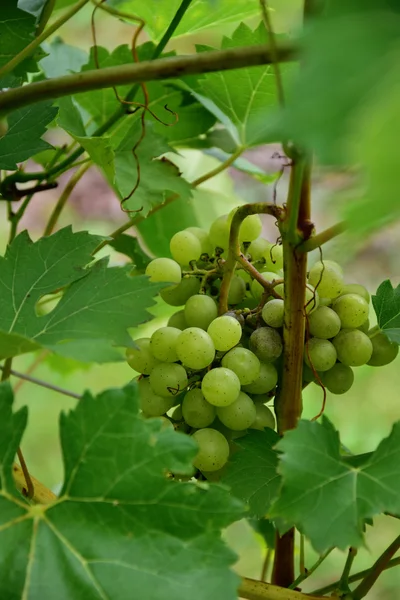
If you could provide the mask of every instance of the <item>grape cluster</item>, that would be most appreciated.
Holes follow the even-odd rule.
[[[126,354],[129,365],[140,374],[138,381],[141,410],[145,417],[165,416],[180,430],[192,435],[200,447],[193,465],[206,475],[223,468],[235,446],[234,440],[252,429],[275,428],[275,418],[267,403],[273,399],[280,375],[285,288],[282,270],[283,264],[282,247],[260,237],[262,225],[258,215],[247,216],[240,227],[239,240],[243,253],[251,264],[270,285],[271,296],[264,292],[264,287],[238,264],[228,292],[228,311],[218,315],[218,303],[229,239],[232,214],[221,216],[212,223],[209,232],[197,227],[191,227],[175,234],[170,241],[171,258],[156,258],[147,265],[146,273],[153,282],[171,283],[159,293],[166,304],[180,308],[170,318],[166,326],[156,330],[150,338],[136,339],[134,348],[128,348]],[[318,380],[333,394],[342,394],[351,387],[354,377],[352,367],[368,363],[373,366],[388,364],[397,356],[398,347],[379,332],[369,332],[369,293],[359,284],[344,284],[342,270],[337,263],[327,260],[314,264],[309,273],[304,308],[307,321],[307,331],[304,348],[304,384]]]

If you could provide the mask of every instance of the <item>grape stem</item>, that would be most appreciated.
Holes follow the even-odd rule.
[[[238,590],[239,597],[249,600],[318,600],[322,599],[322,596],[310,596],[298,591],[285,589],[281,587],[252,579],[248,578],[243,578]]]
[[[329,555],[332,552],[333,548],[330,549],[323,553],[313,565],[309,569],[305,569],[305,571],[299,575],[295,581],[290,585],[288,589],[294,589],[298,587],[300,583],[301,583],[312,575],[315,571]]]
[[[230,230],[228,256],[224,266],[224,274],[220,290],[219,310],[219,314],[223,314],[228,311],[228,297],[230,286],[237,262],[255,279],[268,291],[275,297],[280,297],[273,289],[270,282],[266,281],[260,274],[256,268],[248,261],[241,251],[239,241],[239,233],[240,227],[244,219],[248,216],[256,214],[267,214],[272,216],[279,221],[285,211],[282,207],[271,204],[256,203],[258,204],[247,204],[242,206],[237,209],[233,217]]]

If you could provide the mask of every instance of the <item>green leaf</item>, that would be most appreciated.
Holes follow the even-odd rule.
[[[230,460],[222,478],[222,482],[229,486],[233,494],[248,505],[251,516],[262,518],[267,514],[272,502],[277,495],[280,484],[280,478],[277,472],[278,457],[274,447],[279,439],[279,435],[270,428],[263,431],[251,431],[245,436],[234,441],[241,449],[236,452]]]
[[[235,558],[221,540],[221,529],[242,516],[242,507],[221,486],[192,483],[179,483],[165,477],[167,471],[192,472],[191,460],[196,452],[195,443],[187,436],[165,427],[160,419],[142,419],[138,414],[137,385],[106,391],[94,398],[87,392],[74,410],[61,416],[60,428],[65,474],[63,489],[56,503],[46,506],[31,506],[3,492],[14,493],[11,471],[12,463],[26,420],[26,407],[12,416],[10,403],[11,393],[7,384],[0,387],[0,410],[3,490],[0,540],[4,553],[0,582],[0,596],[12,600],[23,596],[27,600],[50,600],[57,589],[57,598],[83,600],[145,598],[149,600],[186,600],[189,587],[192,600],[234,600],[239,579],[229,568]]]
[[[400,422],[395,424],[389,437],[383,440],[369,459],[354,466],[340,454],[340,442],[338,433],[325,417],[322,424],[308,421],[300,421],[297,428],[286,433],[283,438],[277,445],[277,450],[281,452],[278,470],[282,476],[282,487],[278,498],[269,512],[269,516],[280,518],[289,524],[293,524],[309,538],[316,551],[321,553],[333,546],[343,550],[350,546],[359,546],[363,544],[363,531],[366,520],[385,511],[400,514]]]
[[[129,257],[134,265],[137,271],[144,272],[147,266],[152,259],[144,252],[139,243],[138,239],[130,235],[120,234],[116,238],[109,242],[109,246],[113,247],[117,251]]]
[[[259,14],[259,5],[257,0],[214,0],[211,5],[210,0],[193,0],[187,10],[174,35],[175,36],[184,35],[238,21]],[[148,2],[142,2],[138,3],[133,0],[114,0],[112,4],[117,8],[123,11],[140,16],[146,22],[146,28],[149,32],[153,40],[159,40],[169,25],[181,3],[181,0],[168,0],[168,2],[158,2],[156,6]]]
[[[261,518],[262,519],[250,518],[249,523],[256,532],[262,536],[268,548],[273,549],[275,546],[276,529],[273,523],[269,519]]]
[[[400,344],[400,285],[394,288],[389,280],[385,280],[379,287],[375,295],[372,296],[372,303],[377,316],[378,326],[388,337],[392,341]]]
[[[115,181],[115,154],[110,142],[109,138],[105,136],[101,137],[85,137],[77,135],[72,136],[76,139],[87,152],[94,163],[101,167],[110,184],[113,185]]]
[[[18,0],[18,8],[36,17],[38,21],[45,7],[49,0]]]
[[[40,103],[36,104],[13,111],[8,118],[8,129],[6,133],[0,140],[0,168],[11,170],[17,169],[17,163],[21,162],[29,158],[33,155],[52,146],[40,138],[46,131],[46,126],[55,118],[58,109],[52,106],[52,102],[45,101]]]
[[[2,5],[0,16],[0,67],[6,64],[28,45],[34,39],[35,23],[35,17],[21,9],[17,5],[17,0],[8,0]],[[26,73],[30,68],[35,69],[35,61],[31,58],[18,65],[13,74],[21,80],[25,79]],[[10,85],[10,75],[0,80],[1,88]],[[17,79],[13,84],[18,85]]]
[[[195,97],[223,123],[238,144],[249,147],[271,141],[270,129],[271,124],[268,118],[268,111],[274,109],[277,103],[275,73],[272,65],[247,68],[206,74],[199,82],[199,89],[195,89]],[[235,48],[250,45],[264,44],[268,41],[264,25],[262,22],[254,32],[242,22],[230,38],[224,37],[222,43],[221,49]],[[287,65],[281,65],[281,70],[284,74],[289,71]]]
[[[119,268],[107,268],[107,258],[98,262],[91,268],[83,268],[92,260],[91,253],[103,238],[83,232],[73,234],[70,228],[66,228],[49,237],[41,238],[38,242],[32,243],[26,232],[21,233],[9,247],[4,258],[0,260],[0,357],[5,358],[43,346],[59,354],[79,360],[101,362],[123,360],[122,354],[115,347],[132,345],[127,330],[151,318],[146,309],[154,304],[153,297],[162,285],[149,283],[146,276],[130,276],[131,267]],[[50,313],[40,316],[35,315],[35,306],[40,298],[68,285],[62,298]]]
[[[57,77],[80,71],[83,65],[88,62],[88,56],[86,52],[80,48],[66,44],[60,37],[56,37],[50,44],[46,43],[42,44],[47,56],[40,61],[39,65],[47,78]]]
[[[59,109],[57,120],[58,125],[70,134],[75,138],[84,137],[86,136],[86,132],[82,117],[78,107],[71,96],[67,96],[60,99],[57,102]],[[101,143],[101,138],[97,138],[98,142]]]

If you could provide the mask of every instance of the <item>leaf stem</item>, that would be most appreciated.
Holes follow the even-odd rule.
[[[24,60],[33,54],[36,49],[51,35],[56,31],[77,13],[82,8],[90,1],[88,0],[79,0],[57,20],[47,28],[20,52],[1,68],[0,69],[0,78],[2,78],[13,70]]]
[[[17,453],[18,458],[20,462],[21,468],[26,486],[22,488],[22,494],[27,498],[31,500],[34,495],[35,489],[24,458],[21,448],[18,448]]]
[[[214,169],[206,173],[195,180],[191,184],[194,189],[206,181],[214,177],[219,174],[225,170],[235,162],[240,156],[243,152],[246,149],[240,146],[236,150],[232,155],[231,155],[223,162]]]
[[[277,91],[278,101],[281,107],[284,107],[285,103],[284,96],[284,90],[280,67],[279,62],[279,54],[275,36],[273,29],[266,0],[260,0],[261,9],[264,23],[269,38],[273,60],[272,65],[275,72],[276,85]]]
[[[34,477],[30,476],[32,483],[34,487],[34,493],[31,500],[34,504],[41,504],[46,505],[56,501],[57,497],[54,493]],[[16,463],[14,463],[13,468],[13,476],[15,485],[17,489],[22,495],[26,497],[26,492],[24,492],[26,484],[24,474],[21,467]]]
[[[350,547],[348,553],[348,554],[341,577],[339,583],[339,588],[340,592],[346,593],[350,593],[349,582],[349,578],[351,569],[355,558],[357,554],[357,549],[353,547]]]
[[[377,560],[371,568],[368,573],[352,593],[352,600],[360,600],[366,596],[380,575],[388,566],[390,560],[400,547],[400,536],[398,536],[386,550],[382,554]]]
[[[249,600],[320,600],[322,596],[314,596],[311,598],[310,596],[298,591],[285,589],[281,587],[248,578],[243,578],[238,590],[239,597]]]
[[[304,580],[308,579],[329,555],[332,552],[333,548],[331,548],[320,556],[316,562],[308,569],[305,570],[304,573],[300,573],[296,580],[290,585],[288,589],[294,589],[300,585]]]
[[[75,393],[55,385],[46,382],[23,373],[18,372],[12,369],[9,370],[9,375],[17,377],[26,381],[32,383],[59,393],[73,398],[79,400],[81,399],[81,395]],[[2,376],[2,380],[4,380],[4,374],[6,371],[6,365],[4,366],[0,366],[0,370],[3,372]],[[10,360],[12,359],[7,359],[6,362]]]
[[[347,229],[346,223],[342,221],[321,232],[310,238],[304,242],[299,246],[299,251],[306,252],[310,252],[318,248],[332,239],[337,236],[343,233]]]
[[[92,165],[91,161],[83,163],[78,170],[73,174],[60,196],[51,214],[44,231],[43,236],[48,236],[52,233],[60,215],[62,211],[72,192],[79,181],[86,172]]]
[[[261,581],[265,582],[267,578],[269,568],[271,560],[272,554],[272,549],[268,547],[267,547],[265,556],[262,567],[260,578]]]

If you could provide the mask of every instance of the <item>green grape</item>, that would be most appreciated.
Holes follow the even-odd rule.
[[[178,359],[176,348],[178,336],[183,332],[179,329],[174,327],[162,327],[155,331],[152,335],[150,342],[150,348],[155,358],[163,362],[176,362]]]
[[[150,375],[149,379],[151,387],[156,394],[165,397],[174,397],[187,388],[188,382],[186,371],[183,366],[175,363],[160,363],[154,367]]]
[[[225,250],[229,247],[229,243],[230,225],[228,221],[228,215],[224,215],[217,218],[211,225],[209,233],[209,236],[212,246],[221,248]]]
[[[173,314],[169,319],[167,324],[169,327],[173,327],[177,328],[181,330],[185,329],[187,327],[187,323],[185,317],[184,310],[180,310]]]
[[[312,285],[307,284],[305,292],[305,305],[307,314],[311,314],[313,312],[318,309],[319,303],[319,295],[316,289]]]
[[[371,366],[384,366],[392,362],[397,356],[399,351],[399,347],[397,343],[393,342],[382,332],[378,332],[371,336],[370,340],[371,340],[373,348],[372,355],[370,359],[367,364]]]
[[[341,363],[336,363],[331,369],[321,374],[321,378],[322,382],[329,391],[334,394],[344,394],[352,387],[354,380],[354,374],[352,368]]]
[[[218,367],[207,372],[202,381],[201,388],[204,396],[209,403],[215,406],[227,406],[236,400],[240,391],[240,381],[236,374],[230,369],[222,367]]]
[[[251,426],[251,425],[255,420],[257,415],[254,403],[250,397],[245,393],[241,391],[235,401],[228,406],[218,407],[216,411],[219,419],[224,425],[230,429],[237,431],[244,430]]]
[[[258,395],[267,393],[274,389],[277,383],[278,377],[277,369],[272,363],[266,363],[260,362],[260,373],[258,377],[255,381],[250,384],[244,385],[243,388],[244,391],[249,393]]]
[[[170,416],[172,420],[177,421],[181,421],[183,420],[182,405],[180,404],[177,405],[171,412]]]
[[[283,267],[283,248],[281,245],[273,244],[269,244],[268,248],[264,250],[262,255],[265,261],[266,268],[271,271],[279,272]]]
[[[176,350],[179,360],[188,368],[196,370],[202,369],[211,364],[215,356],[215,349],[212,339],[209,334],[202,329],[195,327],[189,327],[182,331],[181,331],[176,343]]]
[[[129,365],[132,369],[142,374],[149,375],[153,369],[160,361],[155,358],[151,351],[150,344],[150,338],[141,338],[134,341],[136,348],[126,348],[126,358]]]
[[[369,311],[369,306],[366,300],[362,297],[356,294],[347,294],[341,296],[334,301],[333,306],[333,310],[338,314],[343,328],[356,328],[360,326],[368,319]]]
[[[368,334],[370,326],[370,322],[368,318],[362,325],[357,328],[358,329],[363,332],[367,334]]]
[[[189,391],[185,396],[182,405],[182,414],[185,421],[189,426],[200,429],[201,428],[208,427],[214,420],[216,416],[216,408],[205,399],[201,389],[196,388]]]
[[[318,294],[323,297],[330,298],[335,298],[341,294],[344,286],[342,269],[335,261],[324,260],[322,264],[321,260],[314,264],[309,273],[309,283],[316,288],[317,285]]]
[[[251,351],[244,348],[238,347],[229,351],[222,359],[222,366],[231,370],[237,375],[240,381],[241,385],[247,385],[252,383],[257,380],[260,374],[260,362],[257,356]]]
[[[210,256],[212,255],[214,250],[209,237],[207,231],[201,228],[197,227],[189,227],[184,230],[193,234],[200,241],[201,247],[201,254],[207,254]]]
[[[251,284],[251,292],[253,296],[256,300],[260,300],[264,290],[263,286],[256,280],[254,279]],[[263,277],[262,278],[271,283],[276,280],[281,279],[275,272],[263,271],[259,274]]]
[[[310,367],[313,366],[316,371],[326,371],[332,368],[337,359],[337,354],[334,345],[328,340],[314,337],[308,340],[305,345],[304,350],[304,358],[306,365]]]
[[[262,310],[262,317],[266,324],[274,328],[279,328],[283,326],[284,316],[284,301],[280,299],[272,299],[265,304]]]
[[[309,322],[309,331],[311,335],[317,338],[328,339],[335,337],[339,332],[341,328],[341,322],[337,312],[326,306],[320,307],[310,314],[308,324]]]
[[[373,350],[373,346],[369,337],[361,331],[357,329],[342,329],[337,336],[333,339],[333,343],[336,349],[338,358],[339,361],[348,366],[360,366],[367,363],[371,358]]]
[[[206,330],[210,324],[217,316],[218,312],[217,305],[211,297],[204,294],[197,294],[190,297],[186,303],[185,308],[185,317],[189,327],[197,327]]]
[[[198,469],[202,471],[217,471],[225,465],[229,456],[229,446],[228,442],[222,433],[214,429],[206,428],[197,430],[191,437],[197,442],[199,449],[197,454],[193,461],[193,465]]]
[[[356,283],[353,283],[344,285],[342,290],[341,295],[350,294],[356,294],[364,298],[368,304],[370,301],[370,295],[367,289],[362,285]]]
[[[169,282],[177,284],[181,281],[181,267],[176,261],[168,258],[156,258],[149,263],[146,268],[145,273],[150,279],[153,282]]]
[[[261,237],[259,237],[253,241],[252,241],[248,249],[248,252],[251,257],[252,262],[258,261],[265,258],[264,256],[266,252],[269,252],[269,250],[272,245],[269,241]]]
[[[250,337],[250,348],[262,362],[271,362],[278,358],[281,355],[283,347],[281,336],[275,329],[268,327],[260,327],[253,332]]]
[[[183,306],[191,296],[198,294],[200,287],[200,280],[193,276],[185,276],[178,285],[169,286],[160,290],[160,295],[166,303],[172,306]]]
[[[261,233],[262,229],[262,223],[259,215],[250,215],[245,218],[242,223],[240,227],[239,234],[239,243],[247,242],[251,242],[257,239]]]
[[[154,392],[150,384],[149,378],[143,378],[138,381],[138,387],[140,407],[146,417],[155,417],[164,415],[167,411],[171,409],[174,404],[174,399],[170,397],[162,397]]]
[[[179,231],[170,239],[170,250],[173,257],[180,265],[188,265],[191,261],[199,259],[201,254],[201,244],[198,238],[194,234],[187,231]]]
[[[319,297],[319,307],[326,306],[331,307],[332,305],[332,300],[331,298],[327,298]]]
[[[303,366],[303,371],[302,376],[303,382],[309,383],[313,382],[317,379],[316,378],[312,370],[308,365],[304,363]]]
[[[274,416],[272,412],[268,407],[263,404],[257,403],[259,404],[255,404],[256,412],[256,417],[254,421],[250,427],[251,429],[264,430],[265,427],[270,428],[274,430],[276,425]]]
[[[235,272],[239,278],[240,277],[245,283],[245,284],[249,283],[250,284],[252,280],[252,278],[249,273],[242,268],[238,268]]]
[[[231,316],[225,316],[218,317],[211,322],[207,330],[213,342],[215,349],[219,351],[228,351],[241,341],[242,329],[237,319]]]
[[[234,276],[231,281],[228,296],[228,305],[234,305],[238,304],[244,300],[246,293],[246,283],[242,278],[238,276]]]

